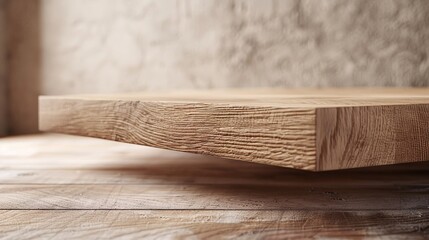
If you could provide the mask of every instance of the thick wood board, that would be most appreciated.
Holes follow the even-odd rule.
[[[255,90],[191,91],[154,93],[135,93],[112,95],[41,96],[39,100],[39,124],[42,131],[62,133],[93,137],[186,152],[207,154],[232,159],[307,170],[318,171],[342,169],[424,161],[429,160],[429,89],[373,89],[277,90],[263,89]]]

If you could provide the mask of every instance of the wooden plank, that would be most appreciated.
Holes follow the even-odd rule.
[[[417,104],[415,105],[385,106],[333,108],[322,108],[317,110],[317,157],[318,169],[327,170],[362,167],[362,159],[365,159],[365,166],[385,165],[399,163],[412,162],[418,160],[429,160],[429,105],[423,104]]]
[[[429,224],[429,211],[390,211],[370,212],[366,211],[350,212],[284,211],[94,211],[88,210],[66,211],[35,211],[0,211],[0,239],[33,239],[37,238],[76,239],[114,238],[139,239],[174,239],[178,238],[215,239],[293,239],[326,238],[357,239],[366,238],[389,239],[427,239]]]
[[[315,117],[314,110],[301,108],[302,109],[284,110],[277,108],[251,107],[249,108],[201,104],[164,103],[150,102],[104,101],[100,100],[88,101],[42,99],[40,103],[41,114],[40,118],[41,130],[69,133],[86,136],[97,137],[124,142],[141,144],[175,150],[198,153],[205,153],[230,158],[262,163],[287,166],[305,169],[315,169],[315,132],[314,125]],[[292,141],[290,145],[284,144]]]
[[[400,95],[397,90],[386,89],[377,91],[355,90],[297,90],[296,94],[290,91],[275,91],[271,95],[269,90],[247,93],[243,91],[186,92],[182,93],[106,95],[52,96],[40,97],[40,129],[44,131],[56,132],[95,137],[180,151],[213,155],[233,159],[307,170],[319,171],[424,161],[429,159],[429,90],[407,90]]]
[[[34,185],[30,184],[20,185],[9,185],[0,185],[0,209],[124,209],[240,209],[244,210],[257,209],[271,210],[288,209],[325,210],[399,210],[412,209],[417,210],[427,209],[429,205],[429,192],[426,184],[383,187],[338,187],[334,185],[329,187],[319,186],[303,186],[299,185],[285,186],[274,186],[197,184],[163,185],[108,185],[80,184],[66,185],[62,184],[54,185]]]

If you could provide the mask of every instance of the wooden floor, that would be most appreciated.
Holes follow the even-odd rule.
[[[378,239],[407,238],[426,239],[429,235],[429,164],[422,163],[373,168],[323,172],[311,172],[170,151],[96,139],[59,135],[35,135],[0,139],[0,239],[19,239],[52,238],[56,239],[137,238],[143,237],[161,239],[170,238],[211,239],[228,238],[232,239],[337,238],[354,238],[373,237]]]

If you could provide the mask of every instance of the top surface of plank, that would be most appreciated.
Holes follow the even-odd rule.
[[[401,105],[402,104],[420,104],[429,103],[429,89],[423,88],[376,88],[372,89],[360,88],[347,88],[343,89],[236,89],[214,90],[192,90],[164,91],[153,93],[149,92],[118,94],[93,94],[50,96],[43,96],[43,98],[52,99],[60,98],[65,99],[96,100],[111,100],[159,102],[182,103],[199,103],[246,106],[295,107],[309,107],[313,108],[351,106]]]

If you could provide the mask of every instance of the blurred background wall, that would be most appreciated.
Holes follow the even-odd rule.
[[[24,134],[37,132],[38,126],[38,95],[43,92],[41,87],[42,81],[41,67],[44,57],[40,54],[43,51],[41,31],[41,12],[40,10],[42,1],[36,0],[4,0],[5,4],[7,32],[6,36],[7,42],[7,83],[8,125],[7,129],[9,134]]]
[[[212,0],[0,0],[6,2],[8,33],[9,129],[9,133],[25,133],[37,131],[37,94],[52,94],[118,92],[165,89],[194,88],[198,89],[236,87],[312,87],[401,86],[424,87],[429,86],[429,0],[249,0],[224,1]]]
[[[5,22],[6,18],[5,11],[5,0],[0,0],[0,137],[6,135],[7,131],[7,113],[6,106],[7,108],[6,102],[7,98],[6,81],[6,63],[7,65],[6,56],[7,52],[6,48],[6,24]]]

